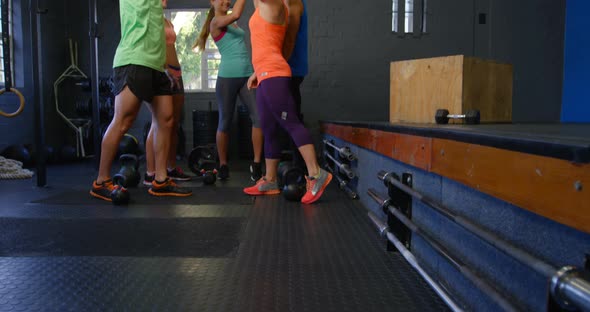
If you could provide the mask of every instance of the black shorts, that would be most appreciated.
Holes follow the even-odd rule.
[[[154,96],[172,95],[171,84],[170,80],[167,75],[163,72],[158,71],[151,68],[139,65],[125,65],[127,66],[115,67],[114,70],[114,83],[115,87],[114,94],[118,95],[127,85],[131,92],[142,101],[152,102]]]
[[[173,81],[171,93],[174,95],[184,95],[185,93],[183,81],[182,77],[179,77],[177,81]]]

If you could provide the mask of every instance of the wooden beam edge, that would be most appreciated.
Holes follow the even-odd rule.
[[[393,159],[455,181],[536,214],[590,234],[590,164],[575,164],[564,160],[449,140],[416,136],[370,129],[323,123],[321,127],[321,132],[335,137]],[[424,154],[417,151],[424,150]]]

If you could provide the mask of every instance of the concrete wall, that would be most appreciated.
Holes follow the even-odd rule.
[[[389,105],[389,65],[390,61],[456,54],[479,56],[512,63],[515,69],[513,119],[517,122],[557,122],[560,118],[563,63],[563,48],[565,1],[545,0],[461,0],[451,1],[427,0],[427,33],[420,36],[395,34],[391,32],[391,1],[379,2],[345,0],[329,2],[309,1],[310,74],[303,83],[303,112],[308,125],[317,136],[318,119],[383,121],[388,119]],[[50,8],[49,15],[44,18],[43,37],[46,85],[43,91],[49,105],[51,101],[51,83],[68,64],[66,38],[71,36],[79,41],[80,67],[89,72],[88,1],[65,0],[61,1],[41,1]],[[110,76],[114,52],[118,43],[120,31],[117,0],[102,0],[99,5],[99,20],[102,36],[99,47],[100,75]],[[0,138],[0,148],[12,143],[33,141],[33,129],[32,104],[19,116],[18,126],[23,130]],[[191,110],[206,109],[208,102],[214,98],[211,93],[191,93],[187,95],[185,110],[187,142],[192,142]],[[21,12],[22,32],[15,34],[17,64],[30,64],[29,50],[25,50],[28,43],[28,8],[22,7],[17,13]],[[64,127],[49,106],[46,112],[48,142],[63,140]],[[209,1],[195,1],[179,0],[170,2],[170,8],[209,7]],[[138,133],[150,116],[144,108],[132,133]],[[17,121],[1,118],[0,129],[11,129],[17,126]],[[254,10],[250,0],[240,24],[247,29],[247,19]],[[19,75],[26,85],[31,77],[27,65],[22,65],[23,72]],[[1,97],[0,107],[6,108],[9,97]],[[479,13],[486,14],[486,24],[479,24]],[[19,17],[15,15],[15,22],[19,25]]]

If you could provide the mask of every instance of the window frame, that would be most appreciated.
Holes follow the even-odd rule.
[[[392,32],[394,33],[398,33],[399,31],[399,0],[392,0]]]
[[[209,36],[205,46],[205,50],[200,52],[201,56],[200,60],[201,66],[199,75],[201,80],[201,89],[188,89],[185,87],[184,93],[215,93],[215,87],[209,89],[209,81],[214,79],[209,79],[209,73],[210,69],[207,61],[207,57],[208,53],[215,53],[219,54],[219,51],[216,46],[211,36]],[[182,12],[201,12],[205,17],[210,8],[173,8],[169,9],[164,9],[164,15],[166,19],[171,20],[173,13]],[[200,28],[197,28],[197,35],[199,31],[200,33]],[[214,80],[218,79],[216,75]],[[218,73],[218,68],[215,69]],[[192,52],[197,53],[196,50]],[[185,82],[185,86],[187,85]]]
[[[14,64],[15,64],[14,59],[14,39],[13,30],[14,32],[13,23],[13,16],[12,11],[13,9],[12,0],[8,0],[8,24],[10,37],[9,38],[10,54],[11,58],[10,59],[11,73],[13,86],[15,85]],[[4,74],[5,76],[4,57],[4,43],[1,37],[0,40],[0,47],[1,51],[0,56],[0,87],[5,88],[5,79]],[[2,17],[0,13],[0,30],[2,23]]]

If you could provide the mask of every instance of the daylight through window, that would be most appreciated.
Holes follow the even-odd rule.
[[[173,24],[177,35],[176,48],[179,61],[182,67],[184,85],[186,91],[213,91],[215,87],[221,56],[210,36],[207,41],[205,51],[194,51],[192,48],[204,22],[206,20],[208,9],[197,9],[195,10],[166,10],[165,15]]]

